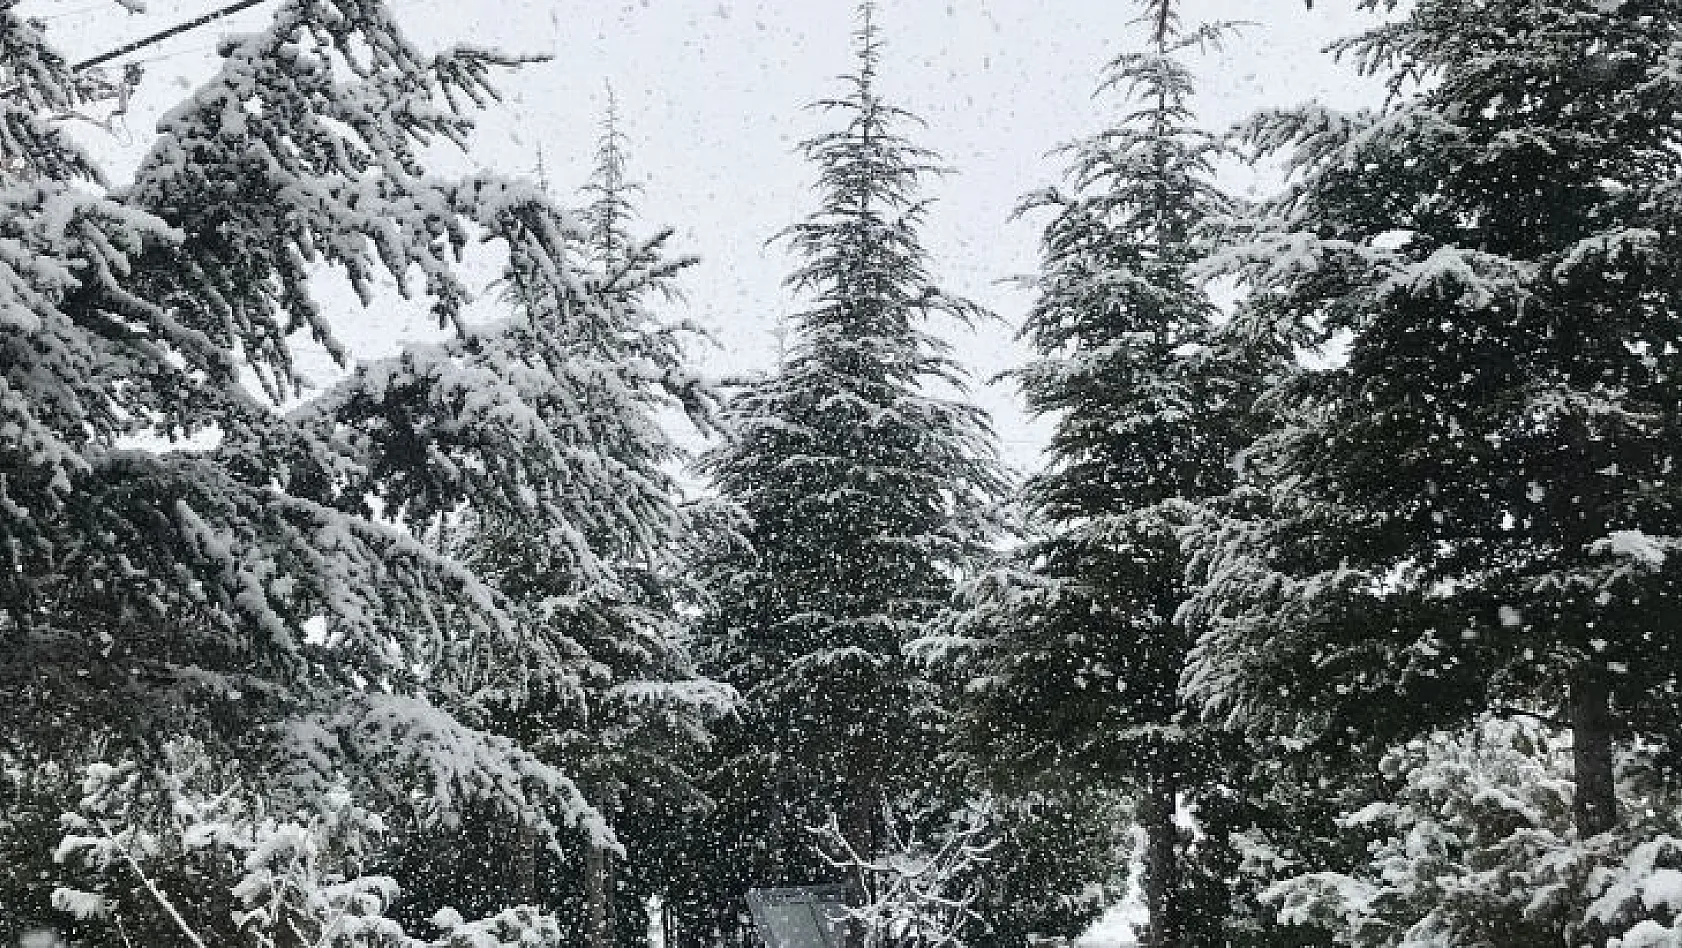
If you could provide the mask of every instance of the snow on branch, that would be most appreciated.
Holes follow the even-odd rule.
[[[864,948],[884,948],[891,945],[913,945],[919,948],[962,948],[989,929],[987,922],[973,907],[981,894],[977,871],[988,864],[999,840],[988,838],[988,828],[982,821],[946,830],[937,841],[920,838],[915,827],[884,807],[885,840],[882,853],[872,856],[862,855],[844,833],[834,814],[826,825],[809,828],[825,863],[849,877],[857,888],[857,903],[849,907],[845,916],[863,930]]]
[[[557,921],[531,907],[511,908],[485,920],[466,922],[454,910],[441,910],[433,920],[445,935],[435,942],[414,938],[388,913],[402,893],[394,879],[364,872],[379,860],[387,829],[383,818],[361,806],[346,787],[338,783],[294,814],[283,814],[207,754],[205,746],[191,739],[170,738],[158,765],[145,767],[132,760],[89,765],[76,811],[64,815],[65,834],[54,856],[66,881],[53,892],[54,907],[82,920],[162,914],[172,932],[196,948],[237,942],[263,948],[302,946],[345,948],[493,948],[561,945]]]
[[[586,801],[571,777],[505,737],[473,729],[420,697],[365,695],[344,702],[338,709],[295,720],[286,726],[281,751],[292,769],[285,779],[307,799],[329,790],[337,772],[325,768],[347,763],[360,784],[382,799],[418,806],[422,818],[452,827],[467,803],[485,804],[509,814],[552,839],[561,828],[578,828],[602,845],[617,848],[615,837],[602,815]]]

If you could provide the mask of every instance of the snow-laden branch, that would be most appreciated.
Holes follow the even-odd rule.
[[[845,916],[863,932],[864,948],[905,945],[921,948],[962,948],[988,929],[988,922],[973,908],[981,892],[977,871],[986,865],[999,840],[989,839],[986,825],[978,823],[946,830],[937,841],[920,838],[915,827],[896,818],[891,809],[884,808],[885,839],[882,853],[861,854],[832,814],[827,824],[810,828],[824,861],[853,880],[858,897]]]

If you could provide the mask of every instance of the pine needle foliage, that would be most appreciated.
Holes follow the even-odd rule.
[[[1383,108],[1346,115],[1315,106],[1269,112],[1250,123],[1246,136],[1262,153],[1283,154],[1294,178],[1226,262],[1254,287],[1254,303],[1234,330],[1250,339],[1346,349],[1346,356],[1283,379],[1263,400],[1284,422],[1250,450],[1253,515],[1210,524],[1193,539],[1204,591],[1186,613],[1202,632],[1186,686],[1212,723],[1290,734],[1328,746],[1375,746],[1467,722],[1492,709],[1558,716],[1576,732],[1578,829],[1590,836],[1615,824],[1611,749],[1621,737],[1675,741],[1678,666],[1667,633],[1678,607],[1678,385],[1677,183],[1682,172],[1678,5],[1661,1],[1483,0],[1474,3],[1425,2],[1339,47],[1363,71],[1385,78],[1392,94]]]
[[[901,651],[948,604],[956,577],[988,543],[987,514],[1005,486],[985,414],[962,399],[964,380],[934,326],[972,323],[983,311],[938,286],[918,233],[929,208],[919,184],[937,169],[933,155],[900,131],[917,119],[884,99],[877,86],[883,46],[871,3],[861,7],[856,70],[843,77],[844,94],[816,104],[839,125],[801,145],[817,171],[818,209],[782,235],[797,260],[786,284],[806,305],[792,318],[793,343],[774,373],[737,391],[723,413],[726,440],[701,463],[722,496],[744,512],[751,555],[728,557],[711,570],[717,607],[703,625],[714,672],[741,690],[747,703],[741,731],[724,742],[730,753],[720,777],[736,788],[717,820],[745,880],[805,882],[827,873],[804,830],[836,816],[855,849],[872,853],[880,837],[882,804],[926,792],[932,778],[934,686]]]
[[[1006,787],[1076,780],[1084,787],[1130,790],[1140,799],[1137,816],[1148,837],[1144,880],[1153,946],[1215,937],[1227,911],[1211,914],[1192,907],[1201,888],[1217,903],[1238,904],[1225,890],[1228,875],[1214,864],[1233,804],[1228,743],[1200,729],[1178,696],[1179,678],[1193,640],[1175,617],[1190,595],[1177,534],[1234,486],[1233,454],[1253,435],[1252,405],[1269,360],[1222,345],[1215,332],[1221,317],[1197,270],[1218,248],[1219,226],[1237,206],[1214,182],[1216,162],[1228,152],[1223,138],[1197,128],[1193,105],[1197,80],[1183,57],[1220,41],[1235,27],[1227,22],[1188,27],[1173,0],[1150,0],[1135,23],[1149,38],[1146,50],[1120,55],[1107,66],[1100,88],[1130,103],[1113,126],[1067,147],[1067,186],[1031,193],[1018,213],[1051,215],[1043,233],[1040,272],[1030,283],[1037,294],[1022,332],[1039,357],[1016,373],[1031,411],[1055,420],[1047,469],[1029,480],[1023,504],[1029,540],[967,590],[967,609],[953,625],[951,640],[925,643],[932,653],[950,653],[968,679],[964,744]],[[1207,803],[1208,833],[1196,846],[1173,825],[1177,808]]]

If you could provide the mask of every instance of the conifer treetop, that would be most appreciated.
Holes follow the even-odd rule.
[[[799,149],[818,169],[819,211],[783,233],[801,262],[784,282],[792,291],[811,295],[816,306],[796,317],[808,330],[839,316],[857,332],[880,330],[897,332],[909,329],[911,318],[940,312],[967,322],[982,312],[972,303],[948,295],[934,287],[916,230],[926,215],[928,202],[916,194],[924,176],[943,172],[934,153],[913,144],[895,128],[902,123],[922,124],[916,116],[884,100],[876,87],[883,44],[873,1],[859,5],[860,25],[854,33],[857,68],[842,78],[850,94],[813,103],[819,110],[841,112],[845,125],[802,142]],[[945,351],[933,337],[917,336],[918,343]]]
[[[1048,188],[1028,195],[1016,213],[1052,212],[1042,239],[1042,271],[1033,284],[1039,293],[1021,332],[1043,356],[1017,372],[1032,411],[1059,418],[1052,440],[1053,470],[1031,483],[1030,498],[1051,519],[1072,521],[1129,507],[1146,508],[1168,497],[1207,497],[1219,492],[1226,479],[1211,473],[1226,467],[1225,458],[1186,454],[1186,446],[1236,395],[1215,381],[1220,355],[1209,332],[1218,315],[1196,266],[1214,250],[1217,227],[1235,210],[1235,202],[1214,184],[1214,161],[1228,149],[1222,139],[1197,127],[1192,103],[1196,78],[1181,58],[1188,51],[1217,43],[1237,25],[1219,22],[1186,29],[1175,2],[1149,0],[1134,23],[1147,31],[1149,49],[1120,55],[1106,65],[1098,90],[1118,92],[1128,105],[1110,128],[1065,146],[1067,188]],[[1151,443],[1167,453],[1157,458]]]
[[[929,204],[916,193],[923,175],[940,171],[933,154],[905,139],[895,126],[917,118],[882,99],[877,89],[877,69],[883,45],[873,3],[863,3],[855,39],[858,68],[842,78],[849,91],[845,96],[817,101],[814,107],[843,115],[843,126],[800,143],[800,149],[818,169],[818,210],[781,234],[798,260],[785,284],[810,304],[793,315],[790,348],[781,373],[747,392],[737,408],[758,405],[750,414],[802,411],[816,392],[829,389],[870,406],[876,427],[933,425],[942,435],[922,443],[925,449],[946,458],[961,484],[985,485],[984,494],[1000,484],[993,459],[976,468],[972,460],[995,458],[987,420],[972,407],[921,393],[922,384],[933,381],[962,391],[966,383],[945,342],[926,329],[927,320],[940,314],[967,324],[985,311],[936,286],[917,232]],[[860,464],[872,453],[837,441],[819,453],[840,453],[837,463]],[[897,464],[893,476],[935,477],[931,458],[919,458],[908,468]]]
[[[629,138],[623,128],[617,97],[612,84],[605,85],[605,104],[590,177],[583,190],[591,199],[585,213],[590,231],[592,247],[599,263],[609,270],[618,265],[629,251],[632,239],[627,228],[635,216],[634,197],[643,187],[629,176]]]

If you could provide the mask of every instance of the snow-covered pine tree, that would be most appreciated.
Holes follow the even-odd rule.
[[[438,142],[466,145],[474,108],[492,96],[488,72],[511,59],[466,47],[426,56],[406,40],[384,3],[296,0],[281,4],[269,28],[223,42],[221,71],[160,123],[160,137],[131,186],[102,195],[94,168],[40,116],[74,104],[73,80],[36,25],[0,8],[8,93],[2,97],[0,260],[0,557],[0,661],[8,761],[45,755],[72,766],[98,748],[114,762],[149,759],[164,736],[188,732],[237,765],[270,806],[307,806],[343,774],[366,800],[448,825],[469,805],[494,805],[547,835],[569,825],[607,839],[607,830],[562,768],[491,728],[496,710],[577,691],[589,658],[557,638],[530,635],[523,605],[421,539],[422,530],[463,514],[504,519],[553,542],[549,563],[591,590],[669,539],[671,500],[622,445],[658,445],[646,401],[694,395],[669,333],[624,333],[629,289],[663,277],[668,265],[633,250],[622,269],[593,277],[582,261],[583,229],[533,189],[484,177],[457,183],[428,174],[420,154]],[[313,272],[337,268],[367,300],[383,269],[406,292],[421,289],[460,338],[366,367],[330,395],[283,414],[274,407],[302,394],[293,335],[306,332],[348,362],[309,286]],[[476,235],[505,245],[516,296],[561,318],[465,327],[455,258]],[[579,396],[610,391],[627,416],[584,412]]]
[[[606,102],[590,177],[583,189],[589,200],[584,212],[589,232],[589,243],[594,258],[603,269],[611,269],[621,264],[631,249],[632,239],[629,228],[637,213],[634,198],[642,188],[629,174],[629,140],[623,128],[616,95],[610,83],[606,88]]]
[[[818,168],[819,209],[786,233],[799,264],[786,282],[811,304],[793,318],[792,344],[774,375],[743,387],[726,405],[726,441],[704,458],[703,468],[723,496],[746,512],[753,553],[714,564],[716,609],[704,623],[719,675],[745,693],[745,724],[729,740],[718,824],[729,857],[711,856],[707,872],[723,861],[745,874],[742,884],[813,881],[827,874],[807,831],[834,816],[857,853],[876,852],[884,804],[920,792],[933,769],[935,736],[926,729],[934,688],[901,651],[948,602],[956,575],[985,545],[984,515],[1004,486],[986,417],[961,399],[962,377],[928,324],[937,319],[971,320],[978,308],[936,286],[917,233],[928,204],[915,193],[933,158],[898,131],[912,117],[884,100],[876,85],[882,46],[871,3],[861,5],[857,68],[846,77],[847,93],[820,105],[844,117],[843,127],[805,142],[804,153]],[[733,919],[741,892],[721,890],[715,903]]]
[[[1618,831],[1583,839],[1575,828],[1572,736],[1538,716],[1486,714],[1466,727],[1423,735],[1384,751],[1364,780],[1322,784],[1314,795],[1335,808],[1337,832],[1362,858],[1337,871],[1323,861],[1277,851],[1255,838],[1248,867],[1273,880],[1262,896],[1288,921],[1327,932],[1335,944],[1361,948],[1400,948],[1417,945],[1477,945],[1492,948],[1593,944],[1614,948],[1676,948],[1682,944],[1682,803],[1669,768],[1642,746],[1619,753],[1616,796],[1625,815]]]
[[[650,896],[665,892],[671,824],[700,811],[707,800],[695,783],[698,752],[706,739],[699,716],[685,715],[683,702],[672,702],[651,689],[631,702],[618,701],[596,714],[594,726],[584,729],[581,752],[596,759],[585,782],[586,794],[618,821],[625,859],[618,859],[611,848],[592,842],[587,844],[582,869],[585,941],[592,948],[612,948],[625,940],[640,943],[649,927],[645,907]],[[584,211],[591,255],[597,266],[612,273],[625,265],[635,245],[630,226],[638,214],[633,197],[642,189],[629,175],[629,140],[622,127],[617,99],[609,83],[593,169],[583,191],[590,199]],[[687,630],[678,626],[671,585],[685,566],[678,561],[687,545],[669,547],[659,567],[642,572],[646,589],[658,602],[665,625],[653,643],[632,635],[614,646],[605,642],[593,649],[620,680],[658,682],[661,657],[681,657],[685,677],[694,678],[687,651],[679,648]]]
[[[1144,0],[1137,23],[1149,33],[1149,49],[1120,56],[1109,65],[1102,87],[1123,93],[1133,106],[1113,127],[1070,146],[1069,190],[1051,189],[1029,196],[1021,213],[1049,210],[1035,300],[1023,332],[1040,357],[1017,373],[1032,411],[1055,419],[1049,469],[1029,481],[1024,504],[1031,539],[968,590],[968,609],[955,625],[960,668],[970,678],[964,740],[1009,783],[1076,780],[1083,787],[1125,788],[1138,795],[1137,819],[1146,836],[1143,885],[1149,918],[1144,944],[1213,943],[1229,912],[1222,873],[1199,873],[1191,840],[1175,825],[1178,807],[1221,806],[1212,776],[1220,770],[1221,743],[1194,726],[1176,692],[1191,640],[1175,616],[1188,595],[1177,531],[1196,518],[1199,505],[1227,493],[1234,481],[1231,457],[1251,438],[1250,404],[1261,382],[1261,361],[1224,352],[1210,343],[1217,310],[1193,270],[1215,247],[1212,224],[1233,211],[1233,201],[1212,182],[1223,140],[1196,127],[1192,104],[1196,81],[1181,55],[1222,38],[1229,24],[1184,25],[1175,0]],[[1212,913],[1190,903],[1199,886],[1214,886]],[[1209,812],[1200,848],[1217,846],[1219,832]]]
[[[401,694],[440,643],[464,628],[502,635],[511,623],[488,589],[461,566],[367,515],[365,449],[336,426],[278,413],[269,405],[299,393],[289,334],[309,331],[337,351],[330,324],[309,293],[307,267],[337,263],[367,293],[377,267],[425,272],[441,313],[450,317],[466,298],[450,262],[475,218],[490,220],[505,190],[456,186],[423,177],[413,155],[424,139],[463,139],[470,119],[436,104],[449,96],[483,96],[492,55],[465,50],[428,58],[410,46],[379,4],[284,4],[270,29],[229,42],[222,72],[162,122],[163,134],[132,185],[106,198],[50,175],[72,161],[63,142],[43,135],[19,156],[36,174],[10,185],[6,358],[7,476],[5,602],[6,674],[29,699],[7,708],[23,724],[7,733],[36,734],[21,717],[41,710],[54,724],[123,729],[140,739],[213,704],[238,731],[247,712],[288,714],[373,679]],[[69,82],[35,29],[6,12],[6,36],[61,80]],[[31,79],[4,105],[20,123],[40,112],[45,79]]]
[[[1311,107],[1259,116],[1248,132],[1263,152],[1288,152],[1292,179],[1233,262],[1255,291],[1237,330],[1255,339],[1347,348],[1346,355],[1287,379],[1264,398],[1286,421],[1249,451],[1260,515],[1214,525],[1195,538],[1196,565],[1208,582],[1185,613],[1201,632],[1185,690],[1212,722],[1337,745],[1388,741],[1471,720],[1486,710],[1560,714],[1574,735],[1576,830],[1587,838],[1617,825],[1612,747],[1623,736],[1676,742],[1679,659],[1671,642],[1682,573],[1682,494],[1674,471],[1682,433],[1682,293],[1672,263],[1681,249],[1682,113],[1682,6],[1667,0],[1428,0],[1340,47],[1367,71],[1388,76],[1392,94],[1383,109],[1349,115]]]
[[[554,491],[555,517],[537,521],[522,507],[482,503],[486,485],[444,492],[442,505],[412,512],[424,522],[459,510],[464,515],[444,530],[446,545],[509,600],[521,628],[520,650],[483,651],[444,662],[448,667],[483,669],[486,724],[574,776],[588,801],[615,825],[618,841],[586,837],[559,862],[530,830],[510,836],[506,815],[484,814],[445,845],[415,851],[405,874],[425,881],[408,909],[424,918],[437,908],[418,896],[454,897],[453,907],[483,913],[510,890],[570,917],[573,935],[598,946],[611,940],[616,908],[640,912],[640,895],[658,887],[642,860],[657,838],[648,832],[662,816],[698,804],[691,766],[706,737],[704,721],[734,703],[729,689],[696,676],[673,601],[691,525],[671,473],[682,454],[655,415],[676,408],[707,425],[714,408],[711,392],[682,364],[688,325],[661,320],[651,305],[672,292],[671,279],[693,259],[665,256],[669,230],[639,242],[628,231],[634,213],[618,116],[609,112],[588,192],[595,198],[581,214],[551,222],[566,230],[577,285],[563,291],[514,267],[505,276],[505,296],[518,315],[504,323],[470,328],[464,340],[410,352],[360,375],[367,383],[347,385],[333,416],[356,415],[373,431],[414,431],[422,442],[451,454],[448,470],[476,471],[499,461],[490,453],[505,446],[534,467],[520,482]],[[528,410],[538,435],[513,431],[499,437],[490,422],[463,428],[472,445],[455,442],[449,429],[457,404],[498,389],[515,394],[484,405],[493,416],[516,404]],[[496,693],[498,675],[533,685]],[[614,852],[623,846],[628,858],[616,874]],[[632,933],[646,931],[644,920],[627,918]],[[504,885],[486,885],[492,866]]]

